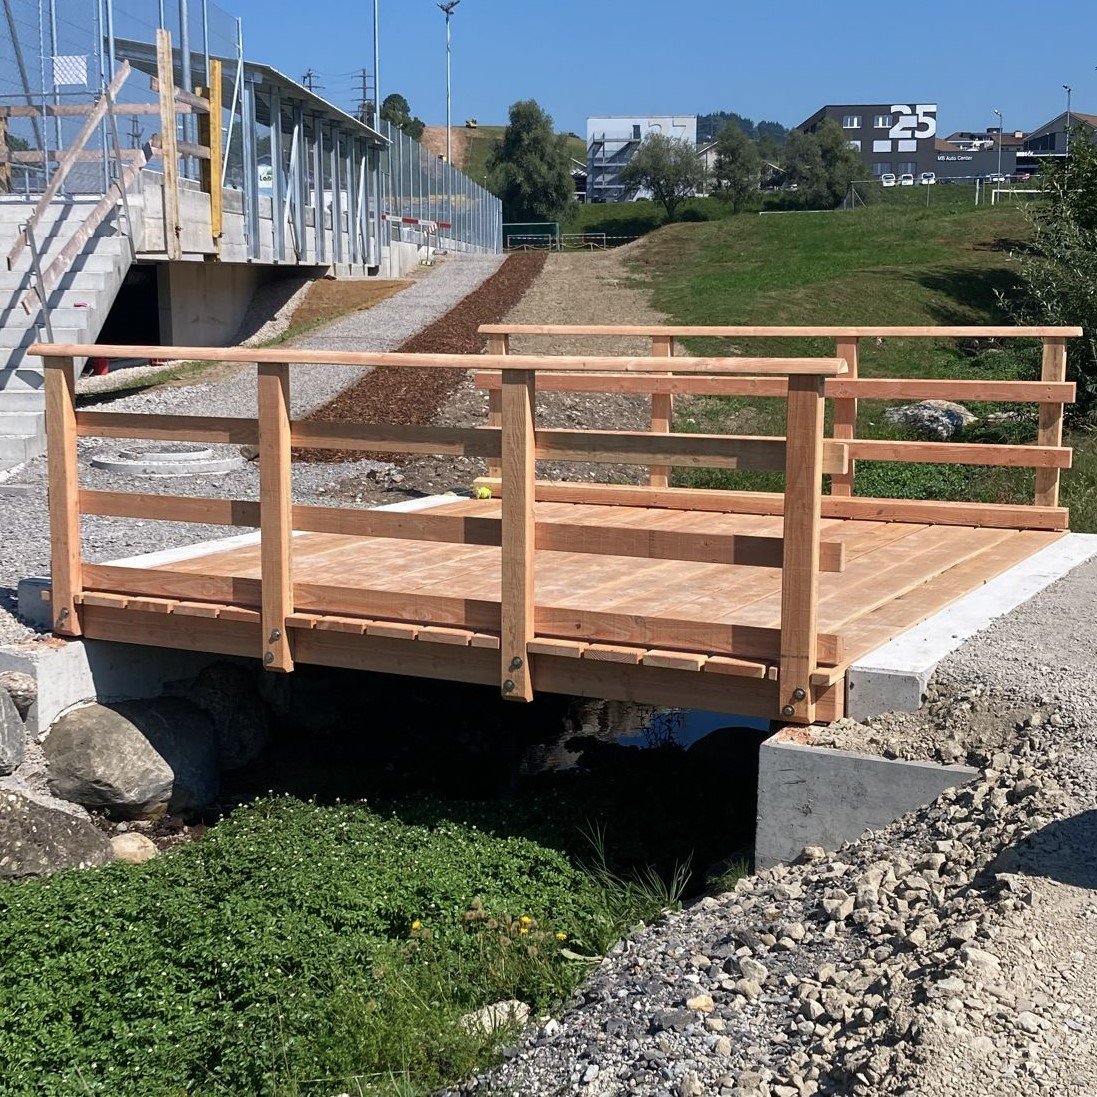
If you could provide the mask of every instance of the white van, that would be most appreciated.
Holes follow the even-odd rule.
[[[936,185],[936,176],[934,172],[929,171],[921,173],[919,181],[921,185]]]
[[[899,179],[899,185],[903,187],[915,185],[914,175],[911,173],[903,173]]]
[[[880,182],[883,187],[888,188],[896,186],[896,176],[892,173],[883,173],[880,177]]]

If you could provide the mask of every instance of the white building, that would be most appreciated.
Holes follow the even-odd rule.
[[[619,182],[620,173],[648,134],[659,133],[671,138],[683,140],[695,146],[697,138],[697,115],[677,115],[673,116],[605,116],[589,117],[587,121],[587,200],[591,202],[613,202],[626,200],[636,196]]]

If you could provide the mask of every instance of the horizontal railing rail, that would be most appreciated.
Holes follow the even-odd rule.
[[[1082,336],[1082,328],[1070,326],[767,326],[745,325],[713,326],[661,325],[537,325],[504,323],[480,326],[495,354],[507,354],[511,336],[618,338],[639,337],[651,339],[651,359],[660,361],[675,354],[676,338],[773,338],[834,339],[837,356],[848,364],[847,374],[825,380],[825,396],[833,400],[833,438],[848,446],[849,468],[832,474],[830,497],[853,499],[856,461],[935,463],[1035,469],[1035,496],[1021,523],[1036,528],[1066,528],[1069,515],[1059,504],[1061,469],[1071,468],[1072,450],[1062,444],[1065,405],[1075,399],[1075,384],[1066,381],[1066,340]],[[859,399],[894,400],[898,399],[1033,403],[1039,410],[1035,445],[860,439],[856,434]],[[863,339],[1040,339],[1044,345],[1040,381],[974,380],[859,377],[859,343]],[[675,395],[786,398],[788,384],[779,377],[718,377],[574,375],[546,373],[538,381],[543,391],[631,393],[651,397],[651,432],[662,436],[671,430]],[[971,504],[971,518],[982,524],[1014,525],[1018,508],[987,509],[994,504]],[[492,420],[498,420],[499,376],[481,370],[474,377],[475,385],[488,391]],[[669,483],[666,463],[650,467],[649,487],[665,492]],[[875,500],[882,516],[897,515],[909,509],[902,500]],[[943,522],[956,522],[957,509],[943,504],[936,508]],[[577,486],[587,502],[596,499],[596,485]],[[498,468],[489,468],[488,484],[497,479]],[[563,489],[553,486],[554,498],[564,499]],[[929,503],[919,513],[935,513]]]
[[[379,624],[381,635],[415,635],[451,643],[463,638],[500,651],[500,688],[505,697],[530,700],[535,686],[530,655],[583,638],[638,651],[634,661],[662,668],[701,667],[705,656],[723,660],[722,673],[766,674],[766,667],[742,660],[769,660],[778,664],[776,693],[783,718],[804,722],[814,720],[820,669],[841,662],[841,637],[818,630],[818,575],[845,567],[844,546],[820,538],[823,474],[839,475],[849,467],[849,446],[823,437],[824,384],[847,371],[841,358],[647,358],[375,354],[270,350],[37,344],[30,349],[45,361],[55,631],[78,636],[83,603],[207,616],[213,604],[229,608],[228,620],[255,620],[261,627],[263,663],[271,670],[293,670],[293,631],[308,614]],[[786,480],[782,537],[676,532],[539,519],[534,511],[536,460],[781,470]],[[784,385],[789,417],[785,437],[537,429],[534,408],[539,375],[591,374],[628,379],[654,372],[707,378],[768,377]],[[534,598],[535,553],[541,550],[782,569],[779,629],[539,605]],[[293,504],[290,474],[293,448],[452,454],[482,457],[500,467],[499,517],[411,514]],[[497,423],[473,428],[299,421],[290,416],[291,365],[498,370],[500,407]],[[293,581],[293,533],[318,532],[499,547],[502,585],[499,601],[407,593]],[[258,368],[257,419],[77,411],[74,382],[76,357],[157,358],[254,363]],[[78,484],[77,442],[80,437],[142,438],[258,446],[260,481],[259,500],[196,498],[86,490]],[[259,528],[259,579],[209,576],[158,568],[83,563],[79,525],[84,514]]]

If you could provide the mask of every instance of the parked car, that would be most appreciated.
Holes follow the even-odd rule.
[[[919,181],[921,185],[935,185],[937,181],[935,173],[931,171],[921,173]]]
[[[914,175],[911,173],[904,173],[899,178],[899,186],[914,186],[915,182]]]
[[[886,188],[894,187],[896,184],[896,176],[891,173],[885,173],[880,176],[881,185]]]

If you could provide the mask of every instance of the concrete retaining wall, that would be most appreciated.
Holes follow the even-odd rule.
[[[978,774],[972,767],[925,762],[883,759],[879,757],[792,742],[778,736],[765,742],[760,749],[755,857],[759,869],[795,859],[806,846],[820,846],[830,852],[859,837],[864,831],[878,829],[906,813],[931,802],[947,789],[969,782]]]

